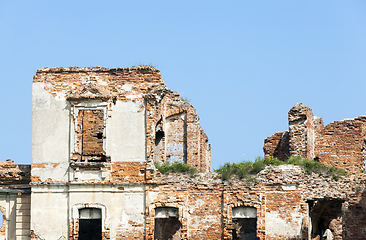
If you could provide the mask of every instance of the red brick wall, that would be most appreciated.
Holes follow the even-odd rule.
[[[350,195],[349,204],[345,210],[343,220],[344,224],[343,239],[365,239],[366,233],[366,192],[359,192],[354,194]]]
[[[289,152],[289,135],[288,131],[284,131],[286,132],[278,132],[269,137],[267,137],[264,141],[264,145],[263,150],[266,158],[267,157],[273,157],[283,161],[287,159],[288,159],[290,153]]]
[[[82,116],[82,155],[104,155],[103,144],[103,133],[105,125],[104,116],[104,110],[82,110],[78,113]]]
[[[366,124],[365,126],[366,117],[359,117],[354,119],[338,121],[331,123],[325,127],[320,136],[316,140],[316,155],[319,159],[319,161],[327,165],[331,165],[343,169],[352,174],[358,174],[365,168],[364,164],[365,152],[365,132]]]
[[[310,108],[301,104],[296,104],[289,112],[289,133],[288,140],[280,135],[284,132],[279,132],[265,139],[263,149],[266,157],[276,157],[284,161],[289,156],[299,156],[307,158],[312,161],[315,157],[319,161],[329,166],[334,166],[344,170],[352,174],[360,174],[362,170],[365,170],[366,140],[366,116],[334,122],[324,127],[322,118],[314,117]],[[287,140],[289,149],[287,151]]]

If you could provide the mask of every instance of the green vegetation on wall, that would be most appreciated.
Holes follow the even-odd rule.
[[[248,180],[253,179],[254,176],[262,170],[268,165],[273,165],[275,166],[287,164],[301,166],[304,170],[305,174],[318,173],[316,174],[327,176],[331,176],[332,178],[337,180],[341,175],[347,175],[345,171],[342,170],[335,167],[329,167],[315,160],[311,161],[307,159],[299,157],[291,157],[285,161],[281,161],[275,158],[258,158],[254,162],[246,161],[239,163],[226,163],[218,169],[214,170],[216,172],[220,174],[223,180],[227,180],[231,177],[235,175],[240,179],[245,178]]]
[[[161,165],[160,164],[155,162],[154,164],[157,169],[163,174],[165,175],[171,173],[188,173],[192,176],[193,176],[197,173],[197,169],[191,166],[184,163],[165,163]]]

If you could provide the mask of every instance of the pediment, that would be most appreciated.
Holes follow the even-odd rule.
[[[76,100],[95,99],[108,99],[116,97],[113,93],[94,83],[90,82],[85,85],[77,89],[69,95],[68,95],[67,99],[70,100]]]

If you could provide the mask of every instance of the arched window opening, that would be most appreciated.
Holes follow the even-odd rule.
[[[155,209],[155,222],[154,239],[157,240],[176,240],[181,239],[181,235],[180,232],[182,225],[180,221],[179,220],[179,212],[178,208],[172,207],[160,207]]]
[[[257,236],[257,209],[253,207],[249,207],[239,206],[241,207],[236,207],[232,209],[232,213],[233,227],[232,234],[233,240],[239,240],[243,239],[254,240],[260,239]]]
[[[79,236],[78,240],[101,240],[102,238],[102,216],[101,209],[97,208],[81,208],[83,209],[79,209]]]
[[[155,128],[155,162],[157,162],[161,164],[164,162],[165,146],[165,134],[163,128],[162,119],[160,119],[157,123],[156,127]]]
[[[158,146],[161,141],[163,138],[165,134],[164,133],[162,130],[160,130],[156,132],[155,145],[156,146]]]

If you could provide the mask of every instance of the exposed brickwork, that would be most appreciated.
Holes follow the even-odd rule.
[[[276,217],[276,222],[267,231],[272,233],[267,235],[266,239],[301,239],[301,235],[295,235],[293,230],[290,229],[301,229],[302,225],[302,220],[306,215],[307,206],[304,202],[302,198],[302,193],[298,191],[291,191],[287,192],[279,191],[269,192],[266,195],[266,212],[268,220],[272,218]]]
[[[290,156],[302,156],[344,168],[352,174],[338,180],[316,174],[306,175],[300,167],[287,165],[279,166],[268,166],[250,181],[233,177],[228,181],[222,181],[216,173],[210,173],[210,147],[207,137],[199,123],[199,118],[193,106],[165,86],[159,71],[151,67],[144,66],[135,68],[115,69],[97,68],[47,68],[38,70],[33,83],[40,83],[42,94],[60,101],[64,101],[66,123],[69,118],[70,129],[65,129],[71,139],[61,163],[38,162],[32,164],[32,192],[34,199],[41,200],[48,204],[50,198],[56,196],[62,206],[51,204],[44,208],[53,210],[43,214],[60,215],[69,225],[58,231],[72,239],[79,239],[79,209],[93,207],[101,210],[103,224],[102,239],[156,239],[160,238],[183,239],[238,239],[244,228],[261,239],[319,239],[324,229],[331,231],[335,239],[363,239],[366,231],[365,223],[366,205],[364,192],[366,179],[360,172],[364,158],[364,117],[332,123],[324,127],[321,119],[313,116],[310,108],[298,103],[289,112],[289,130],[277,133],[266,139],[264,149],[266,156],[273,156],[283,160]],[[142,124],[140,126],[132,125],[140,131],[135,136],[143,142],[135,153],[128,156],[129,145],[117,154],[108,156],[108,154],[130,140],[128,134],[136,129],[123,128],[124,141],[110,140],[108,133],[114,123],[120,131],[119,119],[127,115]],[[2,187],[9,192],[25,186],[29,188],[29,176],[22,167],[9,163],[0,163]],[[196,177],[180,174],[163,175],[155,169],[154,162],[185,162],[201,171]],[[241,208],[253,211],[250,217],[234,216],[234,212]],[[42,239],[47,231],[31,230],[31,239]],[[174,208],[175,216],[161,217],[158,210]],[[39,202],[34,217],[41,221],[42,206]],[[62,180],[55,178],[52,173],[57,173]],[[62,239],[60,233],[55,239]],[[18,181],[26,181],[23,185]]]
[[[101,110],[81,110],[80,114],[82,118],[82,155],[104,155],[103,145],[104,133],[104,112]]]
[[[366,192],[364,191],[350,195],[349,201],[344,208],[345,212],[343,218],[344,226],[346,226],[346,230],[343,235],[344,239],[364,239],[366,235]]]
[[[155,209],[159,207],[175,207],[179,209],[179,215],[178,219],[181,225],[179,236],[183,239],[201,239],[208,235],[210,239],[232,239],[236,227],[233,218],[232,209],[239,206],[253,207],[257,210],[256,233],[259,239],[307,239],[311,226],[309,217],[313,217],[313,221],[317,222],[315,215],[311,214],[311,209],[318,209],[309,205],[313,201],[313,206],[317,206],[316,202],[325,202],[340,201],[344,203],[334,208],[327,207],[321,214],[322,217],[328,216],[329,226],[335,236],[343,235],[343,239],[362,239],[366,228],[365,220],[366,196],[362,191],[365,187],[366,177],[352,176],[337,181],[316,174],[305,175],[299,167],[286,165],[277,167],[268,167],[257,175],[255,182],[248,182],[244,180],[233,179],[229,182],[223,182],[217,178],[215,173],[205,174],[201,173],[195,178],[190,178],[185,175],[179,174],[157,177],[146,182],[146,226],[145,231],[142,222],[129,222],[130,228],[119,228],[117,239],[144,239],[144,231],[148,239],[154,239],[155,219]],[[77,239],[77,222],[71,222],[70,229],[70,239]],[[341,211],[343,222],[338,216],[331,216],[337,211]],[[281,230],[282,223],[286,225],[285,230]],[[130,169],[140,169],[135,166]],[[109,239],[107,235],[102,239]],[[109,233],[107,228],[105,234]]]
[[[118,181],[125,182],[138,182],[145,181],[145,171],[146,165],[145,163],[133,162],[120,162],[116,163],[112,163],[111,181],[118,182]]]
[[[266,138],[264,142],[264,146],[263,148],[265,156],[271,156],[283,161],[287,159],[288,159],[290,153],[289,152],[289,134],[288,130],[283,132],[278,132],[269,137]]]
[[[70,223],[69,228],[69,240],[78,240],[79,238],[79,219],[74,220],[76,221],[72,220]],[[104,227],[106,228],[102,229],[102,240],[110,240],[110,230],[108,227]],[[34,239],[38,239],[40,238],[36,238]]]
[[[181,113],[183,114],[178,114],[170,116],[166,119],[166,131],[167,133],[165,138],[166,140],[166,161],[173,162],[178,162],[187,163],[187,138],[186,134],[187,132],[186,113]]]
[[[313,114],[310,108],[304,105],[300,104],[295,104],[290,110],[288,114],[289,124],[289,151],[291,156],[302,156],[311,159],[314,157],[314,128],[315,128],[313,120]]]
[[[0,184],[4,185],[13,184],[28,184],[30,181],[30,165],[21,165],[15,164],[12,160],[8,159],[8,160],[1,162],[0,163]]]
[[[186,162],[202,171],[210,171],[210,147],[208,140],[199,123],[199,118],[194,108],[189,102],[182,100],[179,94],[168,89],[162,80],[160,71],[148,66],[139,66],[141,67],[110,69],[98,67],[90,68],[47,68],[39,69],[34,77],[33,83],[46,82],[45,89],[57,99],[66,98],[71,103],[71,108],[86,100],[100,100],[108,103],[106,110],[112,110],[116,101],[129,102],[146,102],[146,106],[141,105],[141,111],[146,110],[146,154],[150,167],[155,160],[164,163],[168,161],[177,161]],[[85,150],[89,154],[94,151],[101,152],[101,143],[105,136],[95,135],[102,132],[104,125],[99,120],[103,118],[98,115],[98,126],[93,126],[93,131],[85,134],[86,130],[91,128],[83,128],[83,117],[84,111],[73,112],[72,119],[76,127],[74,152],[70,155],[73,161],[83,161],[81,156]],[[157,127],[159,120],[164,137],[159,146],[155,146]],[[91,144],[85,137],[99,138]],[[92,120],[87,124],[92,127]],[[89,115],[87,119],[91,119]]]
[[[353,174],[358,174],[365,169],[365,141],[366,117],[362,116],[356,118],[333,122],[324,127],[322,119],[318,117],[314,117],[310,108],[301,104],[296,104],[289,110],[289,130],[285,132],[279,132],[265,139],[264,148],[265,157],[276,157],[282,160],[286,159],[290,156],[301,156],[311,160],[315,158],[319,161],[329,166],[335,166]],[[288,138],[284,135],[280,134],[288,132]],[[287,151],[287,144],[289,148]]]
[[[195,167],[200,171],[206,172],[210,170],[211,161],[210,148],[207,137],[199,123],[199,118],[194,108],[189,102],[182,100],[177,93],[169,91],[163,91],[162,99],[158,102],[156,102],[156,97],[148,99],[147,112],[147,156],[156,159],[161,163],[178,161],[183,162]],[[164,137],[161,141],[159,148],[154,148],[157,129],[161,129],[164,133]],[[161,91],[159,88],[157,92]]]
[[[321,134],[316,141],[316,155],[320,161],[328,165],[332,165],[344,169],[348,172],[355,174],[361,173],[359,172],[365,169],[365,161],[366,121],[366,117],[362,116],[354,119],[338,121],[325,126]]]
[[[360,188],[364,180],[355,176],[351,176],[343,180],[336,181],[316,174],[305,175],[298,166],[286,166],[270,167],[261,172],[254,183],[232,179],[230,183],[214,180],[214,175],[200,175],[195,179],[189,179],[182,175],[169,175],[147,182],[147,196],[158,194],[154,201],[147,204],[147,218],[146,223],[147,239],[153,239],[155,224],[154,220],[155,208],[162,206],[178,207],[181,215],[179,219],[182,224],[181,233],[189,239],[201,239],[205,235],[213,239],[232,239],[235,226],[232,216],[232,208],[240,206],[253,207],[257,209],[257,227],[256,232],[259,239],[307,239],[310,235],[312,228],[308,221],[319,221],[310,218],[311,212],[308,202],[322,201],[330,206],[332,202],[343,201],[347,203],[334,208],[327,207],[321,211],[323,218],[329,219],[328,227],[332,231],[334,236],[349,234],[356,228],[366,229],[365,222],[360,221],[364,216],[360,215],[357,221],[352,219],[353,225],[349,228],[342,223],[341,219],[336,216],[336,210],[339,211],[349,205],[354,205],[358,203],[347,202],[347,196],[355,191],[356,187]],[[355,207],[351,207],[348,211],[354,211]],[[349,212],[350,219],[352,212]],[[362,212],[365,210],[357,210]]]

